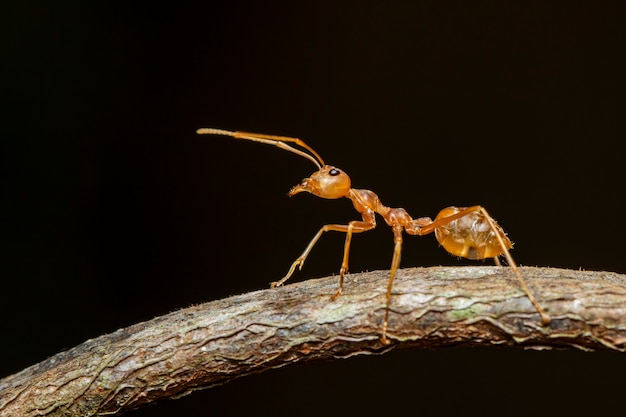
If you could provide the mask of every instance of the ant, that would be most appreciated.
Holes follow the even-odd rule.
[[[343,258],[340,271],[339,288],[330,300],[334,300],[342,293],[345,274],[348,270],[349,250],[353,233],[361,233],[376,228],[376,212],[380,215],[391,228],[394,234],[394,249],[386,295],[386,307],[381,336],[382,343],[387,344],[387,332],[391,292],[395,274],[399,267],[403,240],[403,231],[411,235],[423,236],[433,232],[440,245],[450,253],[459,257],[474,259],[493,258],[496,264],[500,265],[498,257],[503,255],[518,279],[521,287],[540,315],[543,325],[549,324],[550,318],[533,296],[509,251],[513,246],[503,230],[481,205],[476,205],[469,207],[447,207],[440,211],[434,221],[428,217],[414,219],[402,208],[391,208],[383,205],[376,194],[369,190],[351,188],[351,178],[339,168],[325,164],[320,155],[303,141],[297,138],[208,128],[197,129],[197,134],[222,135],[272,145],[311,160],[319,170],[288,191],[288,197],[303,192],[307,192],[325,199],[336,199],[345,197],[351,200],[355,209],[361,214],[362,220],[351,221],[347,225],[333,224],[325,225],[320,229],[300,256],[293,262],[286,275],[278,281],[271,283],[272,288],[280,286],[291,277],[297,267],[301,269],[308,255],[323,233],[329,231],[338,231],[346,234]],[[311,153],[292,147],[289,143],[296,145]]]

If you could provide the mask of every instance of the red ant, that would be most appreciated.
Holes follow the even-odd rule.
[[[361,221],[351,221],[346,225],[332,224],[323,226],[314,237],[301,255],[293,262],[286,275],[278,281],[271,283],[271,287],[279,286],[289,279],[297,267],[301,269],[309,253],[325,231],[336,231],[346,233],[343,259],[340,271],[339,288],[330,300],[334,300],[342,293],[344,276],[348,270],[349,249],[353,233],[360,233],[376,228],[376,213],[382,216],[394,233],[394,249],[386,295],[386,307],[381,339],[382,343],[389,343],[386,338],[392,286],[395,274],[399,267],[403,239],[402,232],[420,236],[434,232],[439,243],[451,254],[470,259],[479,259],[492,258],[499,265],[498,256],[503,255],[519,280],[521,287],[541,317],[542,324],[546,325],[550,322],[550,318],[533,296],[509,251],[513,245],[502,229],[480,204],[469,207],[449,207],[440,211],[434,221],[427,217],[414,219],[402,208],[391,208],[383,205],[376,194],[369,190],[351,188],[351,178],[343,171],[333,166],[326,165],[320,155],[303,141],[296,138],[207,128],[197,129],[197,134],[227,135],[234,138],[247,140],[273,145],[311,160],[318,167],[317,171],[290,190],[288,195],[292,196],[301,192],[308,192],[322,198],[328,199],[349,198],[362,217]],[[310,152],[310,154],[287,144],[292,143]]]

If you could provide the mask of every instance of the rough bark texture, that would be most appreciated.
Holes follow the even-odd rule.
[[[382,353],[397,348],[433,348],[455,345],[506,345],[533,348],[576,348],[588,350],[626,350],[626,276],[605,272],[590,272],[543,268],[521,268],[530,287],[553,319],[549,326],[542,326],[538,314],[523,293],[510,270],[503,267],[437,267],[400,270],[394,284],[389,323],[390,345],[380,344],[380,328],[384,314],[387,270],[347,276],[344,294],[335,301],[328,300],[337,288],[337,277],[311,280],[276,289],[253,292],[188,308],[93,339],[0,381],[0,416],[39,416],[116,415],[160,399],[183,396],[193,391],[225,383],[234,378],[294,363],[347,357],[358,354]]]

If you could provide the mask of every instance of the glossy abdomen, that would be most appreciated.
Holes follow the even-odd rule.
[[[476,210],[470,212],[463,216],[436,228],[435,233],[437,239],[442,246],[450,253],[457,256],[472,259],[483,259],[496,257],[504,253],[504,251],[495,233],[499,233],[507,249],[512,248],[512,243],[506,236],[504,232],[497,224],[495,220],[491,219],[495,228],[494,232],[482,211]],[[440,211],[435,220],[441,220],[462,211],[465,208],[449,207]]]

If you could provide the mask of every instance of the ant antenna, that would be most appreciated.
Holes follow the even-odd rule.
[[[237,139],[244,139],[271,145],[276,146],[284,150],[294,153],[310,160],[320,169],[326,165],[320,155],[303,141],[301,139],[281,136],[235,131],[230,131],[212,128],[201,128],[196,131],[197,134],[221,135],[230,136]],[[313,156],[289,145],[284,142],[290,142],[295,144],[304,148],[313,154]]]

